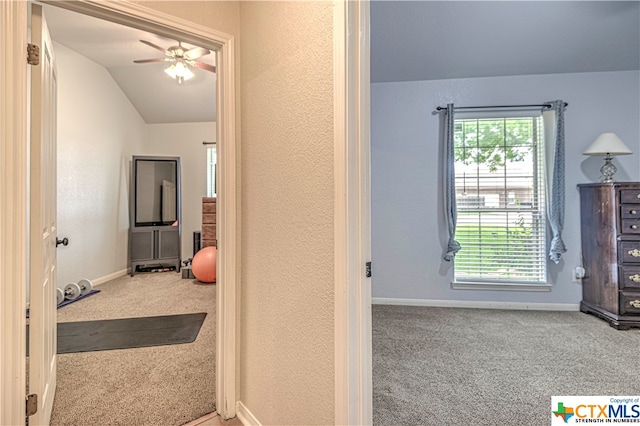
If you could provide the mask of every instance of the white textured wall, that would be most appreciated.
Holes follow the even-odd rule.
[[[374,264],[373,297],[472,301],[497,301],[577,304],[581,299],[581,286],[572,282],[571,271],[578,262],[580,245],[579,204],[578,183],[598,182],[602,158],[586,157],[581,154],[602,131],[615,131],[635,154],[614,159],[618,169],[616,180],[640,180],[639,160],[640,154],[639,108],[640,76],[637,71],[619,72],[542,75],[372,84],[372,256]],[[442,149],[439,145],[439,116],[433,113],[436,107],[451,102],[461,106],[527,104],[538,103],[561,98],[570,103],[565,113],[566,139],[566,207],[564,240],[568,250],[560,264],[549,263],[550,280],[555,285],[550,293],[536,293],[501,291],[468,291],[451,289],[452,265],[441,259],[446,242],[444,212],[441,190],[442,184]]]
[[[331,2],[244,2],[240,3],[241,20],[242,160],[242,257],[240,399],[263,424],[332,424],[334,420],[334,371],[333,192],[333,63],[332,55],[333,7]]]
[[[206,154],[207,146],[203,145],[201,141],[215,141],[216,135],[216,122],[207,122],[205,123],[189,123],[151,124],[147,125],[147,141],[142,155],[176,156],[181,158],[182,222],[182,258],[187,259],[193,256],[193,231],[201,231],[202,209],[202,197],[206,196]]]
[[[127,265],[129,219],[129,171],[131,155],[142,150],[146,136],[146,124],[104,68],[60,44],[54,44],[58,66],[58,202],[58,238],[69,237],[68,247],[60,246],[57,251],[58,261],[58,286],[62,287],[71,281],[76,282],[82,278],[95,279],[125,269]]]

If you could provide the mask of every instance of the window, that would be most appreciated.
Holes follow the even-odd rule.
[[[455,257],[454,268],[455,282],[491,282],[546,283],[546,226],[544,156],[542,121],[540,115],[532,117],[512,117],[456,119],[454,123],[454,144],[457,221],[455,237],[462,247]]]
[[[207,197],[216,197],[217,190],[216,183],[216,173],[217,155],[216,146],[207,148]]]

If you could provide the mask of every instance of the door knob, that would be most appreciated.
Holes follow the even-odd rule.
[[[69,241],[67,237],[66,237],[62,239],[57,238],[56,241],[56,247],[61,244],[64,246],[67,246],[69,242]]]

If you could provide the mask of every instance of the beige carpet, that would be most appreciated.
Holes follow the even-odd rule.
[[[215,410],[215,308],[216,284],[201,284],[193,280],[183,280],[178,272],[164,272],[122,277],[97,287],[102,292],[58,309],[58,321],[62,322],[207,312],[207,316],[194,343],[133,349],[103,351],[58,355],[58,367],[57,388],[52,417],[51,425],[181,425]]]

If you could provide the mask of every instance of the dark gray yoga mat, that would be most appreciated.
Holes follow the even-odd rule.
[[[203,313],[117,319],[58,323],[57,353],[61,354],[119,349],[136,348],[154,346],[180,344],[193,342],[196,338],[207,314]]]

